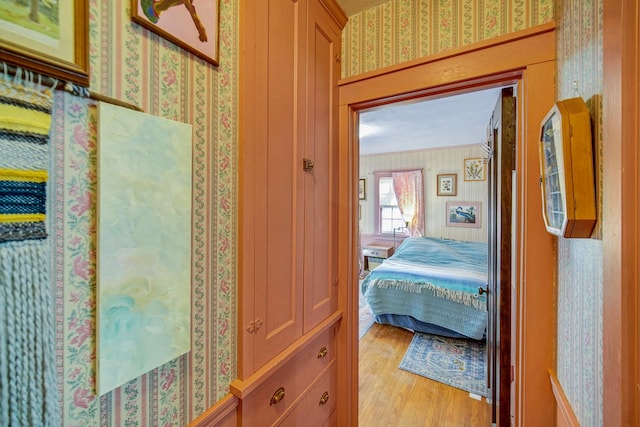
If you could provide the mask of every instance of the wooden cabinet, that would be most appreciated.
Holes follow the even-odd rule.
[[[337,219],[338,165],[338,81],[340,73],[341,32],[347,19],[333,0],[240,0],[240,29],[241,50],[240,66],[239,203],[239,352],[238,379],[231,388],[241,400],[242,425],[253,425],[247,411],[267,380],[278,383],[283,372],[291,372],[304,366],[291,365],[282,371],[278,361],[286,354],[291,358],[318,333],[333,330],[338,318]],[[294,399],[302,401],[319,377],[308,378]]]

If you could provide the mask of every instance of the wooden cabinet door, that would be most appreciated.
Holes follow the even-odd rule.
[[[302,335],[303,232],[304,186],[301,160],[304,140],[304,116],[300,114],[305,103],[305,27],[306,1],[269,0],[256,2],[248,1],[242,11],[242,38],[241,80],[240,191],[242,216],[240,226],[241,241],[240,312],[242,334],[240,375],[248,376]]]
[[[304,149],[304,157],[313,162],[313,168],[304,172],[304,329],[305,333],[321,322],[337,309],[337,238],[338,220],[337,216],[338,148],[338,81],[340,74],[341,30],[324,7],[318,0],[310,0],[308,4],[307,39],[306,139]]]

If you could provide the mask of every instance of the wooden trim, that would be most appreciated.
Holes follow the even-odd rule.
[[[551,23],[530,30],[498,38],[498,42],[486,42],[457,50],[453,53],[426,58],[365,75],[343,80],[340,89],[340,157],[343,161],[340,166],[340,235],[344,237],[339,248],[341,293],[340,306],[347,314],[338,330],[338,342],[346,347],[345,359],[339,357],[339,375],[348,385],[339,385],[338,400],[345,403],[337,406],[339,425],[357,425],[358,397],[358,353],[357,314],[358,310],[357,261],[357,205],[358,149],[356,127],[358,111],[366,107],[427,96],[443,96],[458,92],[518,83],[519,93],[518,102],[519,127],[517,153],[518,182],[517,229],[517,300],[514,304],[518,335],[517,340],[516,372],[517,402],[515,425],[553,425],[553,396],[547,380],[547,370],[553,367],[556,331],[554,324],[554,239],[545,229],[541,211],[541,197],[538,183],[539,169],[537,150],[540,122],[555,100],[555,25]],[[531,146],[536,155],[529,152]]]
[[[236,411],[239,401],[235,396],[228,394],[216,403],[188,425],[190,427],[208,427],[212,426],[221,427],[231,427],[236,425]]]
[[[259,369],[251,376],[244,380],[237,379],[231,383],[230,388],[233,395],[241,399],[243,399],[277,372],[279,368],[299,354],[299,352],[313,342],[320,334],[333,327],[339,322],[344,314],[339,310],[300,338]]]
[[[557,412],[556,410],[557,417],[556,424],[557,426],[576,427],[580,427],[580,424],[569,401],[566,396],[562,387],[554,371],[549,369],[549,377],[556,402]]]
[[[638,289],[638,266],[640,232],[638,228],[638,206],[640,202],[638,192],[640,188],[638,160],[640,141],[640,94],[639,81],[640,42],[637,35],[640,30],[639,8],[637,0],[611,0],[604,2],[603,17],[603,143],[602,147],[603,211],[603,334],[603,417],[607,425],[618,426],[639,425],[640,419],[638,404],[640,397],[637,385],[640,381],[638,365],[638,332],[640,328],[638,313],[639,296]]]
[[[341,7],[333,0],[317,0],[328,12],[333,19],[339,26],[341,30],[344,28],[348,20],[348,19]]]

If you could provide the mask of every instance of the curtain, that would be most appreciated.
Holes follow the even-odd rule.
[[[421,236],[424,235],[424,194],[423,175],[422,170],[394,172],[392,174],[394,190],[398,204],[399,209],[404,219],[408,224],[407,228],[411,237]]]

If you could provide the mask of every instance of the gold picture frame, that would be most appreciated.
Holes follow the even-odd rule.
[[[485,181],[485,162],[483,158],[465,158],[464,161],[464,181]]]
[[[437,174],[437,196],[457,196],[457,174]]]
[[[131,17],[132,21],[152,31],[171,42],[215,66],[219,66],[219,0],[193,0],[189,2],[174,2],[164,10],[153,7],[143,8],[141,0],[131,0]]]
[[[0,4],[0,60],[9,65],[30,70],[43,75],[78,84],[85,87],[89,87],[89,44],[88,39],[89,21],[88,0],[70,0],[49,3],[37,2],[35,10],[29,4],[21,5],[15,2],[2,2],[7,8],[9,4],[11,9],[5,9]]]
[[[359,178],[358,196],[359,200],[366,200],[366,178]]]

